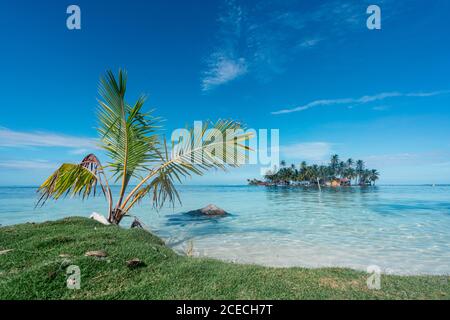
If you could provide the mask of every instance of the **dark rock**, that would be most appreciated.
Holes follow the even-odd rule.
[[[145,266],[145,263],[139,259],[138,258],[134,258],[130,260],[126,261],[127,267],[132,268],[142,267]]]
[[[209,205],[203,208],[196,210],[188,212],[188,214],[194,214],[206,216],[222,216],[227,215],[227,212],[224,210],[212,204],[209,204]]]
[[[131,225],[131,228],[138,228],[143,229],[143,227],[141,223],[135,218]]]

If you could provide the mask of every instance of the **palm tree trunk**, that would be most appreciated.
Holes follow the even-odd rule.
[[[112,224],[119,225],[124,215],[125,215],[123,211],[119,207],[115,207],[110,213],[110,218],[107,220]]]

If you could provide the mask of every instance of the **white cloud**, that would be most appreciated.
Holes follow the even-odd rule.
[[[203,77],[201,81],[201,87],[203,91],[207,91],[231,81],[247,73],[248,69],[246,60],[243,56],[240,45],[242,34],[242,27],[244,16],[242,8],[233,1],[226,1],[224,9],[218,20],[219,26],[219,31],[216,36],[218,45],[215,48],[207,60],[206,69],[203,73]]]
[[[307,39],[300,43],[299,46],[299,47],[304,48],[311,48],[317,45],[323,39],[318,38],[315,38],[311,39]]]
[[[368,95],[357,98],[350,98],[330,99],[316,100],[303,105],[298,106],[293,108],[288,108],[275,111],[271,112],[273,115],[284,114],[303,111],[316,107],[321,106],[326,106],[347,104],[358,105],[365,104],[377,101],[381,101],[389,98],[400,97],[430,97],[450,93],[450,90],[442,90],[444,91],[422,92],[405,93],[395,92],[386,92],[373,95]]]
[[[367,17],[366,11],[367,5],[357,0],[332,0],[324,2],[312,1],[308,8],[301,6],[293,6],[290,1],[270,1],[264,0],[255,2],[238,0],[226,0],[220,9],[218,21],[218,30],[215,36],[216,42],[211,53],[207,53],[206,67],[207,71],[202,73],[201,87],[204,92],[223,84],[227,83],[247,73],[252,73],[259,80],[265,82],[271,79],[274,74],[279,74],[288,70],[288,65],[307,49],[321,47],[327,50],[326,41],[340,41],[349,38],[352,34],[363,31]],[[383,19],[388,19],[403,10],[396,1],[388,0],[383,0]],[[230,62],[227,73],[220,66],[221,57],[226,57],[223,61]]]
[[[209,66],[209,70],[205,72],[205,76],[202,81],[202,90],[207,91],[217,86],[224,84],[237,78],[247,72],[247,67],[245,59],[241,58],[236,60],[231,59],[228,57],[220,55],[213,59]]]
[[[20,169],[24,170],[31,169],[55,169],[57,166],[57,164],[50,162],[46,160],[1,160],[0,163],[0,168],[11,169]]]
[[[97,149],[96,144],[96,139],[77,137],[52,133],[38,132],[40,131],[32,132],[28,132],[14,131],[0,126],[0,147],[58,147],[82,149]]]
[[[321,161],[328,159],[330,154],[332,153],[332,144],[325,142],[308,142],[304,143],[300,143],[283,146],[281,146],[280,150],[281,156],[285,158],[290,160]]]

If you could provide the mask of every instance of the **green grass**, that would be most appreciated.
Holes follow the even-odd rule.
[[[24,224],[0,228],[0,250],[14,249],[0,255],[0,299],[450,299],[450,277],[441,276],[382,276],[381,290],[369,290],[366,285],[367,274],[349,269],[332,268],[316,269],[294,268],[272,268],[250,265],[243,265],[177,255],[157,237],[143,230],[133,229],[124,229],[114,226],[105,226],[84,218],[69,218],[41,224]],[[67,290],[65,269],[70,263],[81,268],[81,290]],[[145,266],[134,269],[127,268],[126,261],[136,257],[145,262]],[[86,251],[105,250],[109,257],[102,259],[84,256]],[[60,258],[60,254],[71,255]]]

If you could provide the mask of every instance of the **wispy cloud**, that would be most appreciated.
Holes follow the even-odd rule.
[[[327,159],[332,152],[332,144],[325,142],[307,142],[303,143],[300,143],[282,146],[280,148],[280,152],[281,156],[287,159],[292,160],[297,160],[299,159],[309,161],[322,161]]]
[[[53,169],[58,165],[56,164],[46,160],[42,160],[36,159],[38,160],[0,160],[0,168],[11,169],[18,169],[22,170],[35,169]]]
[[[240,58],[234,61],[232,58],[225,56],[218,52],[211,63],[210,62],[209,69],[205,73],[202,82],[202,90],[207,91],[217,86],[224,84],[237,78],[247,72],[247,66],[244,58]]]
[[[96,139],[71,136],[52,133],[47,133],[38,131],[32,132],[26,132],[10,130],[9,128],[0,127],[0,147],[57,147],[81,149],[96,149]]]
[[[207,59],[207,67],[203,74],[201,87],[203,91],[207,91],[231,81],[247,73],[248,68],[246,60],[243,55],[240,45],[242,34],[244,14],[241,6],[237,5],[235,1],[229,1],[225,2],[225,7],[218,20],[219,26],[219,31],[216,41],[219,43]]]
[[[310,48],[314,47],[319,44],[320,40],[321,41],[323,40],[320,38],[313,38],[311,39],[305,39],[303,42],[299,43],[299,47],[302,48]]]
[[[207,91],[229,82],[247,74],[255,75],[258,80],[265,81],[270,80],[274,74],[279,74],[284,72],[289,64],[306,50],[310,50],[314,48],[327,48],[325,44],[331,41],[339,41],[344,40],[353,34],[366,30],[365,26],[367,2],[359,0],[332,0],[324,2],[318,2],[311,1],[306,8],[300,2],[286,1],[271,1],[265,0],[254,2],[238,0],[227,0],[220,10],[218,21],[218,30],[216,36],[216,44],[212,46],[212,52],[207,54],[206,65],[206,70],[202,72],[201,87],[203,91]],[[378,0],[383,6],[383,17],[385,21],[403,10],[396,1],[388,0]]]
[[[350,98],[328,99],[317,100],[292,108],[288,108],[270,112],[274,115],[285,114],[304,111],[313,108],[321,106],[330,106],[347,104],[356,105],[360,105],[378,101],[382,101],[389,98],[400,97],[430,97],[450,93],[450,90],[441,90],[443,91],[423,92],[404,93],[396,92],[386,92],[373,95],[367,95],[357,98]]]

